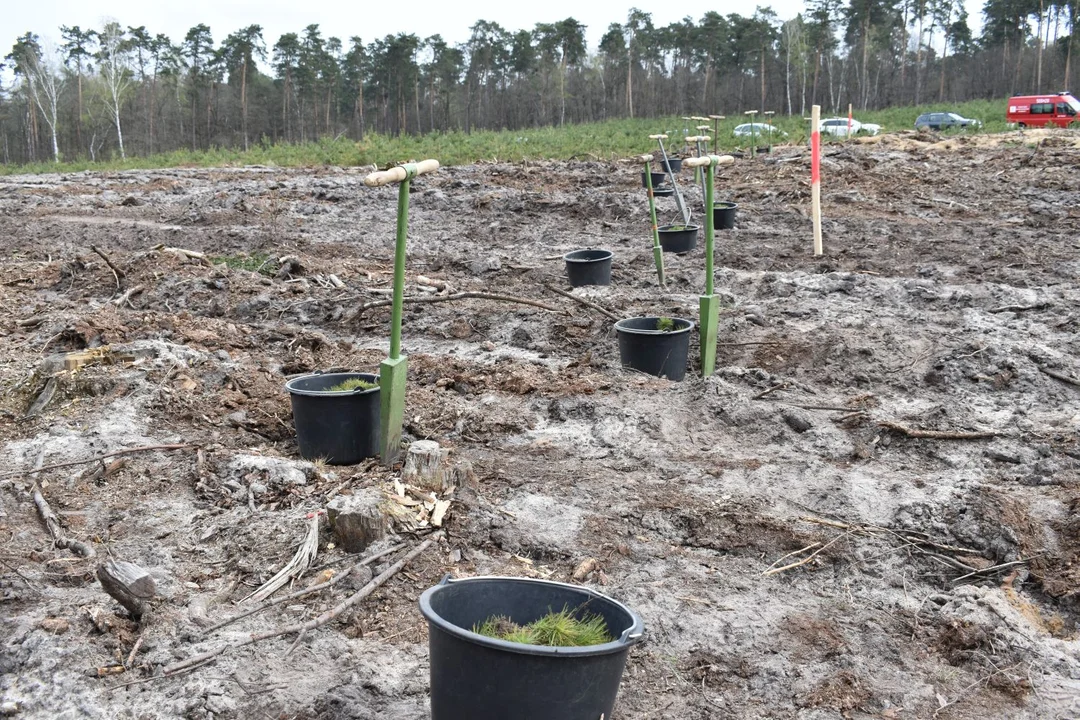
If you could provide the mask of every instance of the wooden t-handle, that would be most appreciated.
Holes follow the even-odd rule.
[[[692,121],[693,120],[704,121],[708,120],[708,118],[703,116],[691,116]]]
[[[385,171],[377,172],[372,173],[365,177],[364,184],[370,187],[376,187],[401,182],[407,179],[408,175],[404,166],[399,166]],[[428,159],[415,164],[416,170],[415,177],[436,171],[440,166],[439,160],[434,159]]]
[[[653,160],[653,156],[650,154],[643,154],[645,155],[636,156],[629,158],[625,158],[620,160],[619,162],[624,163],[631,164],[629,163],[637,164],[642,162],[649,163]]]
[[[688,158],[683,161],[683,165],[690,168],[701,167],[706,167],[715,161],[716,166],[730,165],[734,163],[735,158],[730,155],[721,156],[708,155],[700,157]]]
[[[648,135],[649,139],[668,139],[668,135],[664,134],[655,134],[651,135]]]
[[[684,139],[688,142],[699,142],[697,141],[707,142],[711,141],[711,137],[706,135],[702,135],[698,136],[688,136]]]

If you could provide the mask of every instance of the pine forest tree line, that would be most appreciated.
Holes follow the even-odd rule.
[[[215,146],[247,148],[253,143],[301,142],[342,137],[360,140],[369,132],[389,134],[544,126],[619,118],[738,112],[753,109],[800,115],[816,103],[835,113],[851,102],[859,109],[968,100],[1065,89],[1077,78],[1075,29],[1080,0],[985,0],[982,35],[973,37],[962,0],[805,0],[804,11],[786,22],[765,6],[748,16],[711,12],[664,26],[655,25],[650,14],[632,8],[624,21],[609,24],[594,52],[587,51],[584,25],[572,18],[515,31],[478,19],[463,44],[403,32],[377,39],[328,37],[314,24],[269,43],[259,25],[248,25],[217,42],[207,24],[195,25],[178,44],[166,35],[108,20],[101,28],[60,27],[57,45],[30,31],[19,37],[3,61],[14,83],[0,87],[0,162],[17,163],[79,158],[100,159]]]

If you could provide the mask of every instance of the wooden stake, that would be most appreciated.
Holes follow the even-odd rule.
[[[819,256],[823,254],[820,194],[820,134],[819,130],[820,120],[820,105],[814,105],[812,109],[811,124],[811,155],[812,208],[813,228],[814,256]]]

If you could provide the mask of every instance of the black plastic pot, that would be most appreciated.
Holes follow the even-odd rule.
[[[380,391],[378,387],[366,390],[359,389],[351,392],[329,392],[328,388],[355,377],[377,383],[379,379],[377,375],[353,372],[317,374],[298,377],[287,382],[285,388],[290,394],[295,428],[301,457],[310,460],[322,459],[333,465],[350,465],[378,454],[380,418]]]
[[[578,287],[588,285],[610,285],[613,252],[606,250],[591,249],[574,251],[564,256],[568,279],[572,287]]]
[[[653,193],[655,197],[670,197],[674,195],[675,191],[673,187],[667,186],[662,186],[658,188],[655,188]]]
[[[654,189],[665,181],[667,177],[666,173],[659,173],[653,172],[651,175],[652,185]],[[641,172],[641,178],[642,186],[647,188],[648,186],[645,172]]]
[[[729,230],[734,228],[735,224],[736,212],[738,207],[737,203],[725,201],[714,202],[713,211],[714,228],[720,230]]]
[[[668,161],[672,174],[681,172],[682,164],[682,158],[670,157],[669,156]],[[661,158],[660,163],[663,167],[663,161]]]
[[[666,332],[657,329],[657,317],[626,318],[615,323],[622,366],[674,381],[683,381],[686,371],[689,346],[690,332],[694,325],[693,321],[674,317],[674,330]]]
[[[697,246],[697,239],[700,226],[694,225],[680,226],[666,225],[658,228],[661,246],[665,252],[682,253],[692,250]]]
[[[629,648],[641,639],[644,629],[641,619],[625,605],[589,589],[551,581],[505,577],[482,577],[458,580],[446,580],[422,593],[418,604],[429,625],[431,718],[437,720],[597,720],[611,717]],[[565,608],[602,615],[615,641],[600,645],[580,647],[548,647],[509,642],[475,634],[470,630],[493,616],[504,616],[519,624],[527,624],[553,611],[558,612]]]

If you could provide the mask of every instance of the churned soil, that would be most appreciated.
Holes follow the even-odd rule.
[[[621,369],[611,317],[549,289],[568,290],[561,254],[578,248],[613,250],[612,285],[571,291],[617,317],[652,315],[695,319],[704,283],[704,247],[666,259],[668,287],[658,287],[640,167],[612,162],[547,162],[449,167],[412,183],[406,294],[492,293],[543,305],[477,298],[406,304],[402,345],[410,360],[404,440],[435,439],[473,469],[452,499],[444,536],[366,600],[294,644],[293,635],[238,648],[186,674],[161,678],[163,667],[226,643],[316,617],[401,557],[390,554],[337,586],[208,632],[292,557],[309,527],[307,514],[361,487],[391,488],[398,471],[371,461],[342,468],[299,459],[285,382],[290,376],[334,368],[373,372],[388,350],[389,299],[397,189],[364,187],[362,168],[176,170],[0,177],[0,697],[4,714],[30,718],[421,718],[428,713],[427,631],[416,598],[445,575],[512,574],[588,584],[630,605],[646,621],[647,637],[630,654],[614,717],[625,719],[1068,718],[1080,717],[1080,499],[1077,492],[1080,461],[1080,152],[1071,137],[935,140],[910,134],[826,147],[823,163],[824,255],[813,256],[806,149],[783,146],[719,171],[717,198],[739,203],[736,230],[716,233],[717,291],[723,303],[717,372],[701,379],[694,336],[688,378],[679,384]],[[94,571],[108,558],[136,563],[154,577],[158,594],[139,623],[102,591]],[[31,496],[35,479],[68,534],[96,549],[92,559],[55,547]],[[315,564],[337,563],[296,580],[294,590],[351,566],[323,521]],[[53,466],[150,445],[186,445],[64,467]],[[687,169],[678,180],[699,219],[701,196]],[[404,523],[391,540],[414,545],[426,530]],[[681,223],[673,198],[658,199],[660,221]],[[81,350],[84,364],[65,370],[65,359]]]

